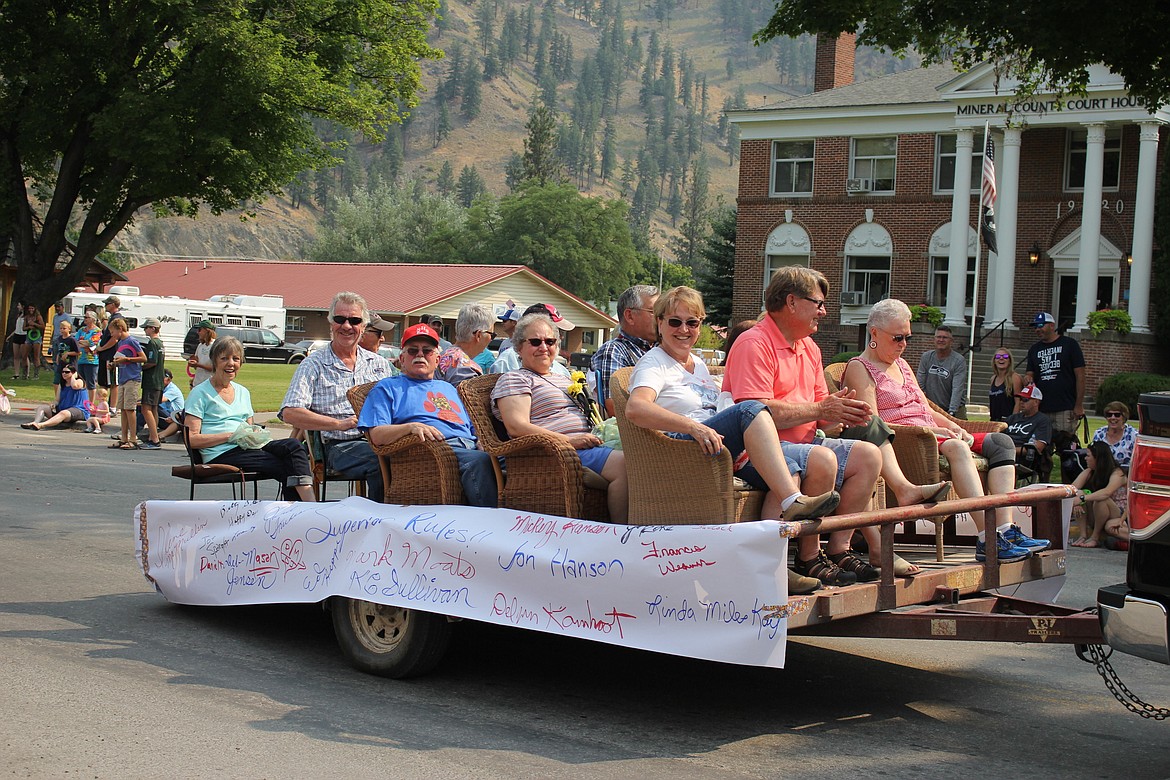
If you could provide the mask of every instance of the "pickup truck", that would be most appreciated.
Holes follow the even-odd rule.
[[[1141,394],[1138,404],[1139,434],[1134,450],[1128,482],[1130,537],[1126,582],[1099,589],[1097,601],[1103,637],[1110,647],[1129,654],[1170,665],[1170,392]]]

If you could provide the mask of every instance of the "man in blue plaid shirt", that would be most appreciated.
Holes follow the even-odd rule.
[[[370,316],[365,299],[355,293],[342,291],[334,297],[330,312],[331,343],[329,347],[313,351],[298,365],[285,396],[278,417],[290,425],[308,431],[320,431],[325,450],[325,461],[328,468],[367,485],[367,498],[381,502],[384,492],[381,471],[377,457],[357,426],[357,418],[345,394],[353,387],[390,376],[392,372],[389,363],[380,355],[360,347],[359,342]]]
[[[618,335],[602,344],[592,358],[591,367],[597,374],[598,385],[596,391],[598,403],[610,417],[614,414],[613,403],[609,395],[610,380],[615,372],[623,367],[632,366],[652,347],[656,339],[656,326],[653,311],[659,292],[658,288],[650,285],[635,285],[622,293],[617,302]]]

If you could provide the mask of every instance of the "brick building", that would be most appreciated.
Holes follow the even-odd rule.
[[[989,64],[961,74],[944,64],[860,82],[853,82],[853,39],[850,35],[819,45],[814,93],[729,115],[742,131],[733,320],[753,318],[761,311],[763,290],[775,267],[793,264],[810,265],[825,274],[831,285],[829,313],[817,338],[826,356],[855,347],[870,306],[885,296],[937,306],[966,342],[977,289],[981,325],[1010,346],[1024,349],[1035,340],[1030,323],[1038,311],[1052,311],[1063,329],[1084,342],[1090,339],[1085,320],[1094,308],[1128,308],[1135,332],[1100,349],[1085,344],[1087,354],[1126,354],[1129,370],[1166,370],[1165,355],[1149,335],[1154,202],[1163,129],[1170,110],[1149,113],[1128,96],[1121,79],[1102,68],[1092,69],[1088,96],[1069,99],[1059,110],[1054,100],[1041,95],[1016,107],[1010,121],[1005,103],[1013,85],[999,80]],[[989,253],[976,237],[986,121],[990,127],[998,188],[995,215],[999,253]],[[1089,395],[1102,377],[1121,369],[1115,360],[1090,366]]]

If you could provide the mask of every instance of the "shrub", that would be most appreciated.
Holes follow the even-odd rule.
[[[1137,400],[1142,393],[1165,390],[1170,390],[1170,376],[1145,373],[1130,372],[1113,374],[1102,381],[1098,388],[1095,401],[1097,414],[1102,414],[1104,405],[1112,401],[1120,401],[1128,406],[1132,414],[1136,414]]]
[[[926,321],[936,328],[943,322],[944,314],[940,308],[925,304],[910,306],[912,321]]]
[[[1108,309],[1090,312],[1087,317],[1087,323],[1093,335],[1099,335],[1105,330],[1113,330],[1124,334],[1132,331],[1132,321],[1128,312],[1120,309]]]
[[[830,364],[837,363],[846,362],[855,357],[859,356],[862,352],[858,351],[846,351],[834,355],[829,361]]]

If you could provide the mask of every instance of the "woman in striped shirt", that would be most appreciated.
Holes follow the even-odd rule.
[[[628,516],[628,485],[623,453],[601,445],[601,440],[591,433],[592,423],[568,394],[571,379],[551,370],[559,349],[559,331],[547,315],[536,313],[524,316],[517,324],[512,340],[522,368],[502,374],[492,393],[492,412],[503,424],[512,438],[530,434],[549,433],[562,438],[576,450],[584,466],[599,474],[608,481],[607,502],[610,520],[623,524]]]

